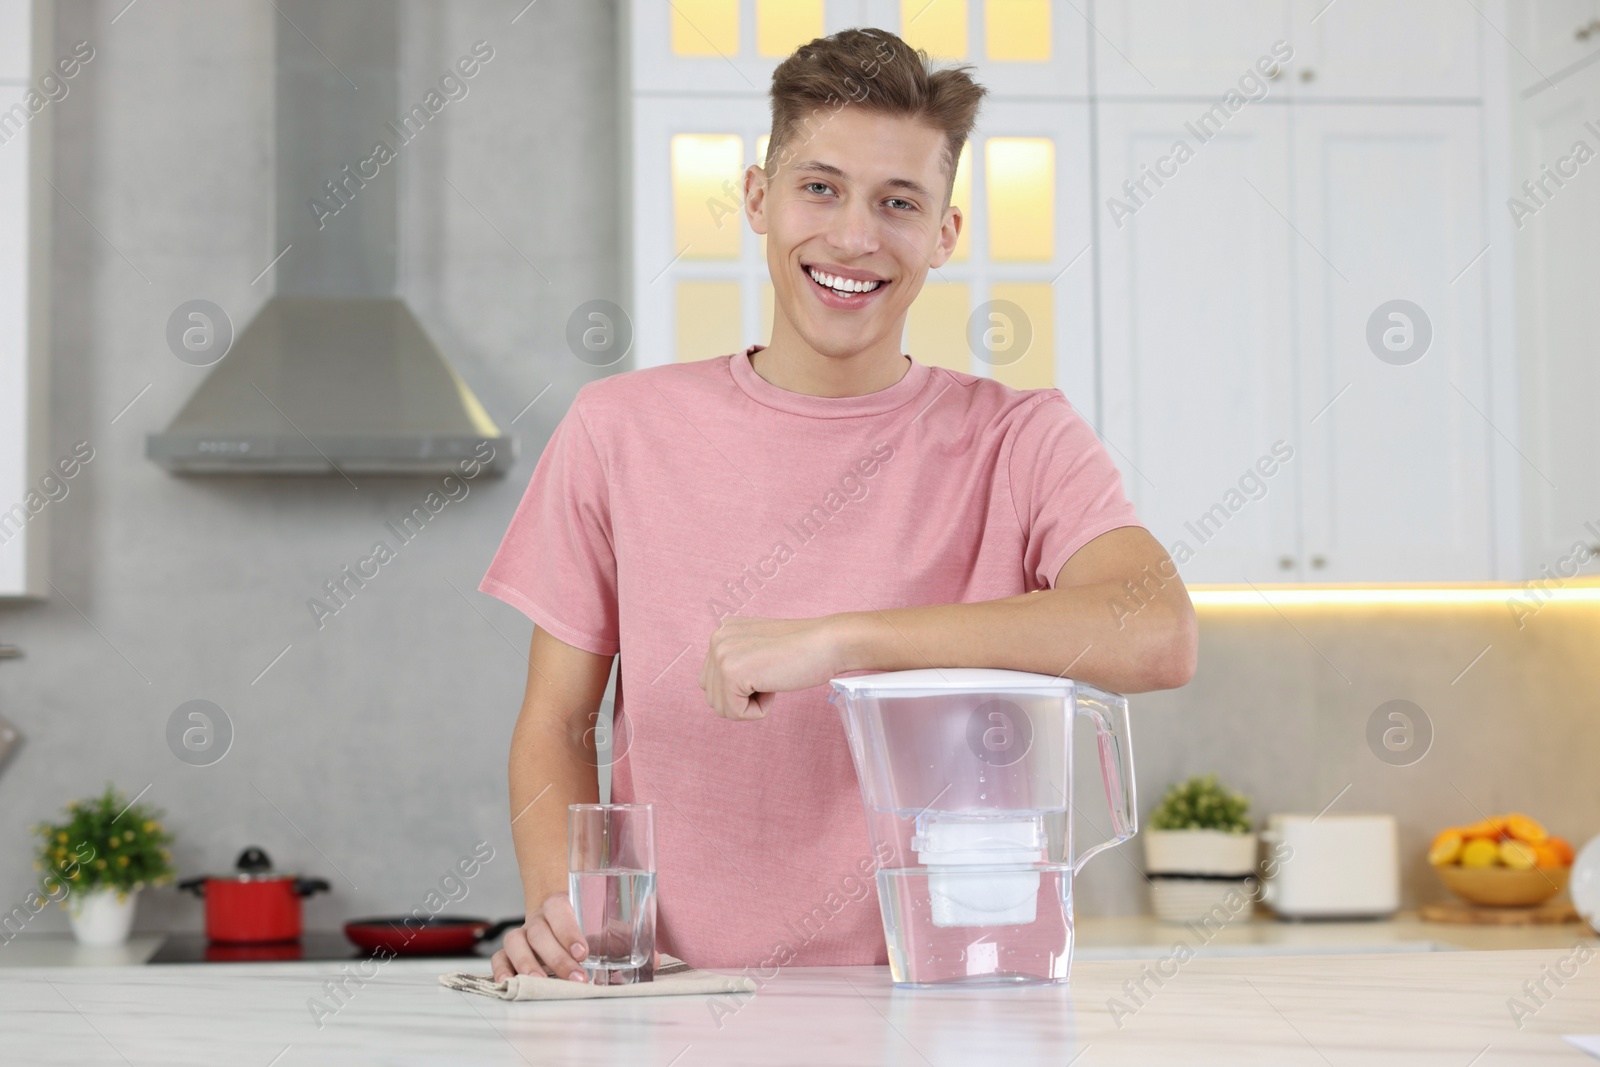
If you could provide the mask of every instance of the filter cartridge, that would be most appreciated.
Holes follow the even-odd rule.
[[[1042,815],[989,817],[953,816],[929,813],[923,817],[921,831],[911,839],[920,865],[927,867],[933,925],[937,927],[994,926],[1034,923],[1041,875],[1033,866],[1042,860],[1046,841]]]

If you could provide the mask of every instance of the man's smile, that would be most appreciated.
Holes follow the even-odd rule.
[[[865,307],[887,288],[891,281],[869,272],[827,264],[814,265],[801,263],[801,268],[811,282],[820,302],[829,307],[842,310],[856,310]]]

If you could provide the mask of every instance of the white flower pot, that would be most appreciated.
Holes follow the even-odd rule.
[[[1247,876],[1255,872],[1257,857],[1257,836],[1253,833],[1237,834],[1214,830],[1148,830],[1143,835],[1147,874]]]
[[[1149,830],[1143,835],[1147,874],[1151,879],[1150,903],[1158,919],[1171,923],[1228,921],[1234,918],[1248,918],[1252,909],[1244,880],[1256,872],[1257,837],[1254,833],[1237,834],[1214,830]]]
[[[1169,923],[1199,924],[1209,931],[1208,938],[1233,921],[1247,921],[1252,917],[1260,883],[1254,883],[1254,893],[1249,879],[1200,879],[1153,875],[1150,882],[1150,897],[1152,909],[1157,919]]]
[[[115,888],[97,888],[92,890],[71,893],[68,901],[69,918],[74,935],[80,944],[91,946],[108,946],[121,945],[127,941],[132,927],[138,891],[133,890],[121,896]]]

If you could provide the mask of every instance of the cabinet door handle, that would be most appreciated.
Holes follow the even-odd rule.
[[[1327,562],[1325,556],[1319,554],[1311,556],[1311,566],[1316,569],[1321,569],[1325,567]]]
[[[1294,564],[1294,557],[1287,555],[1282,555],[1277,562],[1281,570],[1289,570],[1293,568]]]
[[[1299,77],[1302,82],[1310,82],[1314,80],[1315,76],[1314,70],[1310,68],[1303,68],[1300,72]]]
[[[1594,19],[1587,23],[1576,28],[1574,32],[1575,38],[1580,41],[1585,41],[1596,32],[1600,30],[1600,19]]]

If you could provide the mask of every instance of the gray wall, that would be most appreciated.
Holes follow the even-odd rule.
[[[59,454],[88,439],[98,455],[52,512],[56,596],[44,604],[0,605],[0,639],[24,646],[26,659],[0,664],[0,709],[28,739],[0,776],[0,906],[21,900],[32,883],[30,825],[109,779],[167,809],[183,874],[226,868],[242,844],[261,843],[283,867],[330,877],[337,892],[309,904],[310,926],[416,907],[446,867],[484,837],[500,850],[458,911],[499,916],[522,906],[506,828],[505,749],[523,683],[530,624],[513,609],[474,592],[554,422],[591,371],[566,353],[562,329],[573,306],[620,289],[616,25],[610,3],[538,2],[513,26],[514,2],[411,3],[405,77],[417,93],[481,37],[497,50],[466,99],[452,103],[404,158],[405,288],[427,326],[503,427],[548,383],[552,389],[514,425],[523,456],[507,480],[475,484],[319,633],[304,603],[429,489],[427,480],[201,480],[172,479],[142,458],[144,434],[163,427],[205,373],[175,360],[163,342],[166,318],[181,301],[204,296],[224,306],[241,329],[267,294],[251,281],[272,257],[272,6],[265,1],[143,0],[110,23],[126,1],[61,3],[57,50],[86,37],[99,53],[53,112],[59,138],[55,183],[94,227],[58,196],[52,439]],[[1317,811],[1347,787],[1334,811],[1393,810],[1403,823],[1408,902],[1437,894],[1417,854],[1435,827],[1515,807],[1578,839],[1600,830],[1600,800],[1591,763],[1600,748],[1594,609],[1556,605],[1517,631],[1504,608],[1205,612],[1199,676],[1184,691],[1135,698],[1135,743],[1145,812],[1172,778],[1213,769],[1257,799],[1257,810]],[[169,752],[163,731],[174,708],[195,697],[221,704],[237,729],[232,752],[211,767],[186,767]],[[1432,752],[1410,768],[1385,765],[1366,748],[1366,717],[1394,697],[1421,704],[1437,731]],[[1096,858],[1080,882],[1081,914],[1132,912],[1146,906],[1136,848]],[[141,903],[141,929],[198,929],[200,906],[165,889]],[[1100,825],[1094,784],[1080,776],[1080,804]],[[35,928],[64,929],[65,918],[52,908]]]
[[[273,7],[265,1],[143,0],[111,23],[127,1],[68,2],[58,7],[56,51],[87,38],[98,53],[53,112],[57,130],[52,455],[88,439],[97,455],[51,511],[55,597],[44,603],[0,605],[0,640],[24,647],[26,658],[0,664],[0,712],[19,726],[27,741],[0,774],[0,903],[21,902],[32,882],[30,825],[111,780],[167,810],[182,874],[229,868],[240,846],[259,842],[281,867],[329,877],[337,891],[308,905],[308,924],[332,928],[351,915],[407,911],[480,838],[499,850],[458,911],[516,915],[522,907],[507,828],[505,753],[524,683],[530,624],[515,610],[475,591],[547,438],[577,388],[595,373],[565,350],[566,314],[586,299],[619,297],[615,12],[608,3],[536,3],[512,26],[518,6],[499,2],[410,3],[402,97],[416,99],[480,38],[496,56],[403,154],[403,286],[426,326],[502,427],[519,437],[520,460],[504,481],[477,481],[319,632],[305,602],[424,496],[437,479],[269,479],[176,479],[143,459],[145,433],[163,428],[206,372],[177,361],[164,343],[166,318],[185,299],[215,300],[241,330],[268,295],[272,277],[250,284],[272,258]],[[199,697],[218,703],[237,731],[230,754],[209,768],[183,765],[166,747],[165,724],[177,705]],[[163,889],[140,903],[139,928],[199,928],[199,903]],[[33,928],[65,929],[65,915],[51,908]],[[548,384],[552,388],[512,426],[510,421]],[[148,384],[152,388],[113,424],[111,419]],[[286,645],[291,651],[253,682]]]

